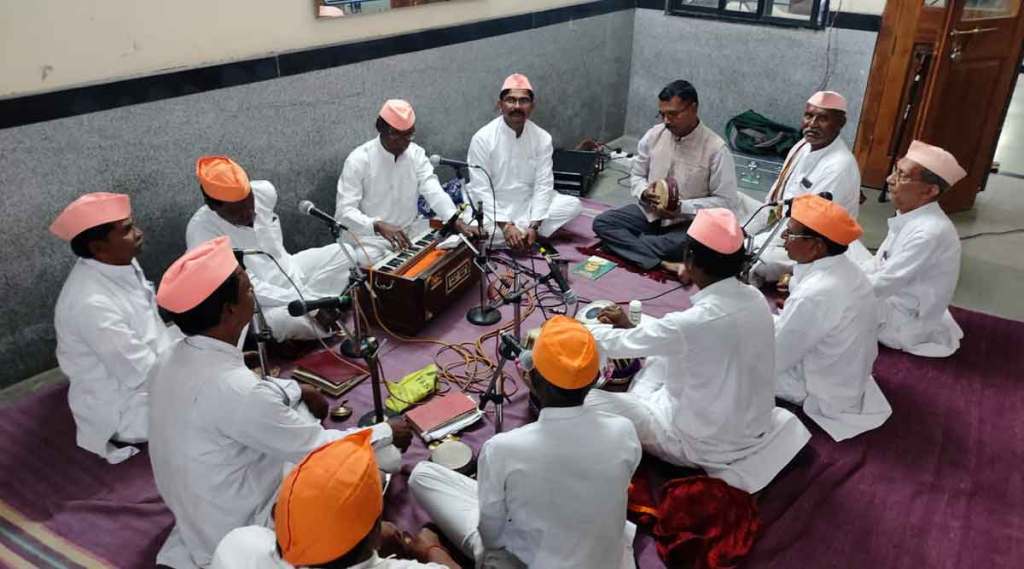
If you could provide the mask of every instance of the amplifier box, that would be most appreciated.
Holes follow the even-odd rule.
[[[601,155],[597,152],[576,150],[556,149],[553,153],[554,188],[559,192],[575,196],[585,196],[589,191],[602,165]]]

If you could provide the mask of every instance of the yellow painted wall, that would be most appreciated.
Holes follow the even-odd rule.
[[[320,46],[370,39],[582,3],[578,0],[458,0],[332,20],[316,20],[312,0],[11,0],[0,2],[0,98],[18,96],[251,58]]]

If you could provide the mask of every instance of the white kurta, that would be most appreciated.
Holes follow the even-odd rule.
[[[617,569],[634,564],[631,547],[634,528],[626,523],[627,487],[642,455],[640,443],[631,424],[622,418],[582,406],[567,408],[544,408],[536,422],[495,436],[484,444],[479,454],[478,482],[429,462],[419,463],[408,481],[414,496],[444,533],[467,554],[486,566],[490,553],[505,551],[532,569],[575,567],[593,569]],[[498,566],[517,566],[506,561]]]
[[[380,258],[392,250],[385,238],[375,236],[374,223],[380,221],[411,231],[420,218],[417,207],[418,196],[423,196],[440,220],[448,221],[457,211],[452,201],[442,188],[423,148],[413,142],[397,159],[385,149],[378,137],[364,143],[351,152],[346,159],[337,185],[335,218],[358,237],[358,241],[346,235],[360,257],[361,264]]]
[[[158,562],[179,569],[208,566],[217,543],[232,529],[253,524],[267,525],[286,464],[298,462],[310,451],[347,433],[324,429],[318,422],[298,411],[301,401],[300,387],[293,381],[276,379],[262,381],[244,365],[242,353],[237,347],[206,336],[190,336],[160,356],[151,376],[150,457],[158,490],[175,517],[175,527],[158,555]],[[374,426],[375,444],[389,444],[391,433],[389,425]]]
[[[750,493],[762,489],[810,439],[810,434],[794,415],[774,405],[774,332],[772,315],[766,300],[757,289],[730,278],[712,284],[691,297],[692,306],[685,311],[670,313],[659,319],[646,319],[632,329],[616,329],[604,324],[591,327],[603,355],[610,358],[647,357],[644,367],[634,378],[629,394],[592,391],[586,404],[625,415],[633,421],[645,450],[679,466],[700,466],[710,474]]]
[[[656,218],[652,210],[638,200],[651,182],[670,175],[679,183],[681,219],[662,220],[662,226],[677,223],[684,217],[689,219],[700,209],[720,207],[736,211],[739,204],[734,158],[722,138],[701,122],[691,133],[677,139],[662,123],[649,129],[638,142],[637,154],[632,161],[630,173],[631,192],[651,222]],[[670,152],[659,154],[656,150],[659,144],[669,145]]]
[[[813,152],[809,144],[799,144],[793,147],[786,160],[795,160],[782,191],[781,199],[786,200],[805,194],[817,194],[828,191],[833,195],[832,201],[840,205],[855,219],[859,216],[861,177],[856,159],[843,140],[837,137],[831,144]],[[776,281],[781,274],[792,269],[795,264],[788,256],[779,232],[761,257],[761,262],[754,269],[754,273],[770,281]],[[755,247],[760,248],[767,240],[771,227],[767,226],[769,209],[763,209],[747,228],[748,233],[755,234]],[[863,249],[858,240],[851,248]]]
[[[245,255],[244,262],[262,309],[275,338],[279,341],[292,338],[311,339],[330,334],[323,330],[310,317],[291,317],[287,312],[287,303],[299,299],[299,295],[288,280],[289,276],[307,300],[337,295],[343,292],[348,281],[349,260],[339,245],[335,244],[305,250],[293,255],[285,249],[280,221],[274,210],[278,199],[277,191],[269,181],[251,181],[251,187],[255,197],[255,218],[253,227],[237,226],[225,220],[206,205],[199,208],[189,221],[186,231],[187,248],[191,249],[211,239],[224,235],[230,237],[232,248],[261,250],[273,256],[277,263],[263,255]]]
[[[293,569],[297,567],[282,559],[277,550],[276,534],[272,529],[261,526],[248,526],[232,530],[222,539],[214,554],[210,569]],[[363,562],[349,567],[349,569],[444,569],[445,566],[433,563],[421,563],[413,560],[399,559],[391,557],[382,559],[375,552],[372,557]]]
[[[859,269],[844,255],[823,258],[808,264],[796,264],[790,286],[790,295],[776,321],[776,396],[803,406],[804,411],[837,442],[881,426],[892,413],[890,406],[871,374],[878,351],[877,302],[870,284]]]
[[[115,266],[91,259],[78,259],[67,278],[56,303],[54,321],[57,339],[56,355],[61,369],[70,381],[68,400],[77,428],[77,442],[80,447],[104,457],[109,463],[118,463],[137,453],[138,449],[129,446],[118,448],[110,444],[111,438],[126,443],[145,442],[148,434],[149,391],[148,376],[157,356],[182,335],[176,327],[166,327],[157,310],[154,289],[135,260],[128,266]]]
[[[484,167],[490,179],[476,168],[470,168],[470,181],[466,188],[467,196],[475,204],[482,204],[487,225],[492,231],[495,222],[512,223],[521,229],[527,228],[532,222],[541,221],[538,234],[547,237],[581,213],[582,207],[578,198],[558,193],[554,188],[552,139],[549,133],[528,119],[521,135],[517,137],[515,131],[506,124],[503,117],[499,116],[477,131],[471,141],[466,162]],[[503,236],[499,231],[495,236],[495,241],[501,240]]]
[[[936,201],[904,214],[898,214],[888,220],[888,234],[873,258],[861,265],[880,301],[880,321],[879,342],[889,347],[925,357],[946,357],[958,351],[963,332],[947,310],[956,288],[960,268],[961,244],[955,228]]]

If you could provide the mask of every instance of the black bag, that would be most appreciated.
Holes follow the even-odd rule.
[[[731,149],[744,154],[785,157],[789,151],[802,137],[800,130],[775,122],[751,109],[731,118],[726,125],[726,136]]]

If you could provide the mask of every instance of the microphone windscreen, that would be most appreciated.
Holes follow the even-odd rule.
[[[432,166],[436,167],[440,165],[441,161],[441,156],[437,154],[434,154],[429,157],[429,161]]]
[[[310,213],[315,206],[310,200],[303,200],[299,202],[298,207],[300,212],[307,215]]]

